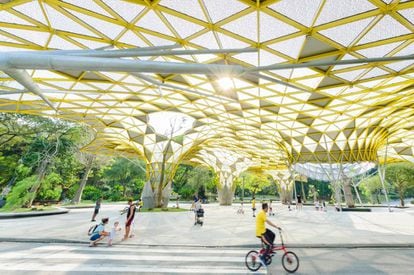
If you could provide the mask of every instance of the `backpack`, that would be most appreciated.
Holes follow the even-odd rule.
[[[95,231],[98,226],[98,224],[91,226],[88,231],[88,236],[92,236],[90,235],[94,234]]]

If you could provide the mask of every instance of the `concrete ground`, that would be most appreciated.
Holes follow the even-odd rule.
[[[391,213],[385,208],[372,208],[372,212],[336,212],[330,207],[327,212],[316,211],[312,206],[305,206],[302,211],[288,211],[285,205],[276,204],[272,207],[276,215],[268,218],[283,228],[285,243],[291,247],[346,247],[383,246],[414,247],[414,207],[399,209],[394,208]],[[252,216],[251,209],[244,207],[245,214],[237,214],[238,205],[228,206],[220,206],[216,204],[203,205],[205,211],[204,226],[194,226],[194,213],[190,211],[183,212],[137,213],[134,232],[136,236],[122,243],[126,245],[167,245],[224,247],[235,246],[256,246],[260,243],[255,237],[255,220]],[[94,209],[71,209],[69,213],[60,215],[0,220],[0,241],[22,241],[35,240],[45,242],[88,242],[87,232],[90,226],[95,223],[89,222]],[[110,227],[116,219],[123,225],[126,216],[118,214],[125,206],[119,205],[103,205],[97,218],[110,217]],[[115,243],[120,242],[122,232],[116,239]],[[181,204],[182,208],[189,208],[189,205]]]
[[[266,268],[262,267],[256,272],[250,272],[245,265],[245,255],[251,249],[242,247],[236,248],[230,248],[159,246],[140,246],[118,245],[108,247],[104,244],[91,248],[84,244],[17,243],[2,242],[0,246],[0,274],[23,275],[27,274],[52,275],[70,275],[115,274],[119,275],[140,274],[199,274],[240,274],[289,274],[283,268],[281,262],[282,254],[279,253],[273,257],[272,264]],[[414,265],[412,261],[414,257],[414,248],[294,248],[293,251],[299,256],[299,268],[295,274],[325,274],[329,275],[334,274],[349,275],[360,274],[369,275],[388,274],[397,275],[414,274]]]

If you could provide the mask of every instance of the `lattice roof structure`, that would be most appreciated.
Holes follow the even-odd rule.
[[[300,174],[313,179],[325,181],[330,182],[337,180],[341,180],[345,177],[348,178],[352,178],[366,173],[375,167],[374,163],[366,162],[362,162],[360,163],[331,164],[322,163],[318,164],[314,163],[297,163],[293,165],[295,171]]]
[[[89,124],[96,132],[96,138],[86,149],[96,153],[139,155],[152,162],[161,157],[152,151],[158,143],[167,146],[167,138],[149,125],[149,114],[164,111],[186,114],[195,120],[191,129],[168,145],[171,152],[166,156],[174,162],[201,158],[213,150],[228,150],[252,161],[252,166],[265,169],[281,169],[290,163],[375,161],[378,156],[413,161],[414,62],[412,56],[414,48],[414,1],[348,0],[152,0],[121,1],[113,0],[48,0],[36,1],[24,0],[8,1],[2,0],[0,6],[0,111],[52,116]],[[228,87],[221,86],[220,80],[227,76]]]

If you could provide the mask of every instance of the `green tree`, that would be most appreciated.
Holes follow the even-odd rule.
[[[400,202],[400,206],[404,207],[404,199],[407,191],[414,188],[414,164],[405,162],[401,163],[395,163],[386,165],[385,175],[386,181],[390,183],[399,195]]]
[[[63,180],[61,176],[58,174],[54,172],[52,172],[46,176],[36,197],[39,200],[52,200],[54,201],[59,200],[60,196],[62,192],[62,184]]]
[[[105,180],[113,186],[120,185],[122,188],[117,187],[117,191],[122,190],[122,198],[133,196],[139,195],[137,192],[143,190],[137,190],[133,188],[141,185],[136,182],[137,179],[141,179],[141,181],[144,181],[146,176],[144,162],[140,160],[131,160],[124,158],[116,158],[110,167],[108,167],[104,172]]]
[[[375,202],[379,204],[381,203],[380,199],[380,195],[382,190],[382,185],[380,179],[378,175],[376,175],[363,179],[360,184],[360,188],[365,197],[369,198],[369,199],[371,203],[375,203]]]
[[[179,191],[187,184],[188,178],[190,174],[190,173],[194,168],[193,166],[185,164],[180,164],[177,169],[173,180],[173,191],[177,193],[181,193]]]
[[[245,190],[248,190],[253,197],[257,194],[256,193],[260,192],[265,188],[271,186],[272,182],[269,178],[269,176],[262,174],[257,174],[246,172],[241,174],[242,178],[244,175],[244,186]]]
[[[4,205],[3,209],[7,211],[12,211],[22,207],[28,203],[32,198],[32,194],[30,192],[31,188],[37,183],[37,177],[38,176],[34,175],[33,176],[25,178],[22,180],[16,183],[16,184],[9,194],[7,198],[6,204]]]
[[[188,185],[191,186],[192,190],[194,190],[194,193],[198,193],[200,198],[205,198],[208,190],[213,184],[214,186],[214,176],[211,170],[202,166],[196,166],[189,174],[188,181]]]

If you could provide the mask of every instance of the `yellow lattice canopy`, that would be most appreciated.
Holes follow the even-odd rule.
[[[342,162],[369,161],[384,157],[386,144],[388,157],[413,161],[414,61],[409,57],[414,51],[414,1],[382,0],[151,0],[122,1],[118,0],[16,0],[0,2],[0,111],[59,117],[88,124],[96,131],[96,140],[86,149],[103,154],[119,153],[145,156],[149,162],[158,162],[160,157],[154,151],[157,144],[166,143],[166,136],[156,132],[149,124],[148,114],[165,111],[186,114],[195,120],[182,139],[176,138],[169,146],[168,161],[175,162],[208,159],[206,152],[230,151],[242,160],[248,159],[251,166],[267,169],[281,169],[291,162]],[[140,53],[115,57],[91,55],[127,49]],[[196,51],[216,49],[246,49],[241,51]],[[358,60],[353,64],[337,64],[342,60]],[[380,59],[399,56],[408,57],[400,60]],[[362,62],[367,58],[380,58],[375,62]],[[289,65],[309,63],[295,67]],[[198,64],[216,65],[202,67]]]

